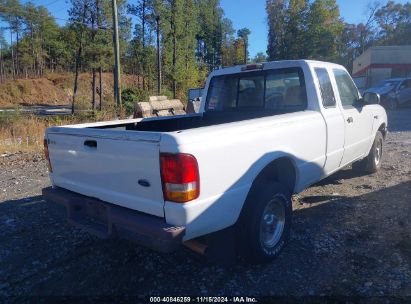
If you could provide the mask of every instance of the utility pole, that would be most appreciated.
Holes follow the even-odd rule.
[[[118,22],[117,5],[116,0],[112,0],[112,4],[113,24],[113,32],[114,54],[115,59],[114,78],[114,97],[117,105],[121,108],[122,104],[121,99],[121,93],[120,70],[120,58],[119,45]]]
[[[160,39],[160,18],[157,14],[156,19],[156,23],[157,29],[156,27],[157,41],[157,93],[160,97],[161,93],[161,79],[162,75],[161,70],[161,58]]]

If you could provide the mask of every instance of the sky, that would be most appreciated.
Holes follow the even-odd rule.
[[[267,44],[267,29],[265,7],[265,0],[221,0],[221,5],[227,18],[231,19],[236,30],[247,26],[251,31],[249,38],[249,47],[250,57],[254,57],[259,52],[266,52]],[[367,6],[375,0],[336,0],[340,8],[340,13],[345,22],[352,23],[357,23],[365,21],[367,13]],[[68,18],[67,9],[69,7],[68,0],[31,0],[37,5],[42,5],[46,6],[54,17],[56,17],[59,24],[64,24]],[[394,2],[403,3],[410,2],[408,0],[397,0]],[[382,0],[381,3],[385,3],[389,0]],[[131,4],[133,0],[128,0]]]
[[[227,17],[233,21],[233,25],[236,30],[245,27],[251,29],[251,34],[249,37],[249,46],[250,58],[254,57],[257,52],[266,52],[267,46],[267,37],[268,31],[266,21],[265,4],[266,0],[221,0],[221,4]],[[358,23],[366,21],[367,11],[367,7],[369,4],[374,2],[374,0],[336,0],[340,8],[340,14],[346,23]],[[404,0],[396,0],[397,3],[405,3],[410,1]],[[385,4],[388,0],[380,1]]]

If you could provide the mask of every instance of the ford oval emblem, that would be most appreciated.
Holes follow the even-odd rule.
[[[139,181],[138,179],[138,184],[141,186],[146,187],[150,187],[150,185],[149,181],[148,181],[144,179],[140,179]]]

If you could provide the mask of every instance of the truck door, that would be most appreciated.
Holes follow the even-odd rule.
[[[344,152],[341,167],[365,155],[368,151],[372,137],[373,120],[373,116],[370,108],[358,101],[360,96],[351,78],[345,70],[339,69],[333,69],[333,72],[337,89],[339,93],[338,96],[343,114],[345,127],[344,146]]]
[[[326,161],[323,170],[325,175],[328,175],[335,171],[339,168],[344,152],[344,119],[339,107],[337,107],[335,95],[327,69],[322,67],[316,67],[315,72],[318,80],[321,98],[322,109],[321,112],[324,118],[326,125],[327,142],[326,149]]]

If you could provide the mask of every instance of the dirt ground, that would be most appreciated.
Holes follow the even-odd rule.
[[[23,106],[44,105],[42,106],[70,105],[72,101],[74,78],[74,73],[50,73],[39,78],[33,78],[9,80],[4,83],[0,83],[0,108],[13,108],[19,105]],[[79,77],[79,85],[77,95],[77,105],[83,102],[89,104],[92,90],[92,78],[90,73],[81,73]],[[112,102],[113,90],[113,77],[111,73],[102,73],[103,103]],[[141,85],[142,78],[135,75],[122,74],[122,82],[124,87],[131,87]]]
[[[241,261],[235,266],[228,268],[210,265],[184,248],[172,254],[160,254],[125,241],[100,240],[65,224],[65,212],[61,207],[46,203],[41,196],[41,188],[49,185],[46,164],[40,155],[21,154],[1,155],[0,163],[0,296],[65,295],[113,295],[165,296],[202,295],[206,296],[229,295],[285,295],[380,296],[411,296],[411,109],[403,109],[389,113],[390,131],[386,141],[382,168],[378,173],[367,176],[358,176],[349,167],[308,189],[294,198],[294,220],[290,243],[276,260],[270,264],[255,266]]]

